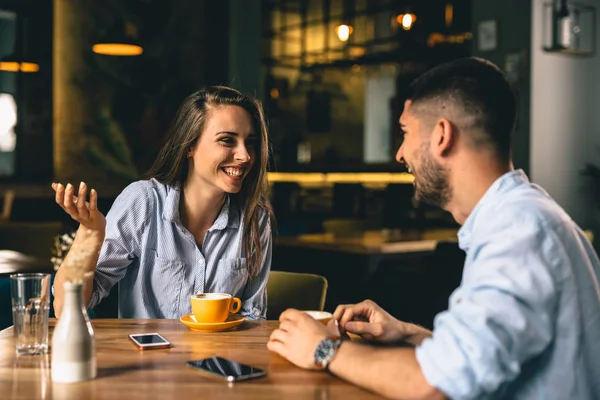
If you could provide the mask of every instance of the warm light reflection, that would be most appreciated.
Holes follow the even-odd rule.
[[[93,45],[92,50],[95,53],[104,55],[123,56],[137,56],[142,54],[143,50],[141,46],[129,44],[117,43],[101,43]]]
[[[278,99],[279,97],[279,90],[276,88],[272,88],[269,93],[270,97],[273,99]]]
[[[327,181],[331,183],[412,183],[414,180],[414,175],[407,173],[327,173]]]
[[[0,70],[2,71],[13,72],[17,72],[19,69],[19,63],[17,62],[0,62]]]
[[[343,24],[336,27],[336,33],[340,41],[344,42],[348,40],[353,31],[353,30],[352,26]]]
[[[446,27],[451,27],[453,22],[453,4],[449,3],[448,3],[445,8],[445,23]]]
[[[383,184],[397,183],[406,184],[411,184],[414,180],[414,175],[405,172],[397,173],[341,173],[302,173],[268,172],[268,179],[269,183],[278,182],[295,182],[301,184],[307,184],[312,186],[323,185],[327,185],[337,183]]]
[[[401,14],[396,17],[396,19],[397,23],[401,25],[404,30],[410,30],[415,22],[416,21],[416,17],[415,15],[410,13],[405,13],[407,14]]]
[[[350,47],[348,51],[349,56],[355,58],[361,57],[365,55],[365,48],[363,47]]]
[[[38,64],[30,62],[24,62],[20,63],[15,61],[4,61],[0,63],[0,71],[12,72],[16,72],[20,71],[25,73],[38,72],[40,68]]]
[[[40,68],[38,64],[29,62],[22,62],[21,65],[21,72],[25,72],[29,73],[34,72],[38,72]]]
[[[433,47],[438,44],[442,43],[457,44],[463,44],[466,40],[471,40],[473,36],[470,32],[466,32],[458,34],[450,35],[444,35],[435,31],[434,33],[430,34],[427,40],[427,44],[429,47]]]

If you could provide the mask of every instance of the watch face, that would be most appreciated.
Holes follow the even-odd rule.
[[[321,367],[325,367],[333,356],[335,352],[336,344],[332,339],[328,338],[322,340],[319,344],[315,350],[314,356],[316,364]]]
[[[324,359],[331,354],[332,350],[331,341],[328,339],[324,341],[318,346],[316,351],[317,359],[323,360]]]

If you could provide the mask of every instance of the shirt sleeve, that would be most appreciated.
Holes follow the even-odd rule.
[[[271,225],[268,214],[264,213],[259,225],[261,235],[262,257],[262,265],[259,274],[253,279],[249,279],[243,292],[242,307],[241,313],[251,319],[266,319],[267,301],[267,293],[266,289],[271,266],[272,252],[272,232]]]
[[[557,263],[566,262],[567,257],[554,232],[535,224],[520,224],[515,220],[513,227],[500,230],[471,247],[469,252],[472,258],[460,288],[453,294],[448,310],[436,316],[432,338],[425,340],[416,350],[417,359],[428,382],[453,399],[477,399],[497,391],[500,387],[518,376],[524,363],[543,352],[552,341],[557,302],[554,269]]]
[[[152,204],[144,181],[139,181],[128,186],[115,200],[106,217],[106,230],[104,243],[101,249],[94,277],[92,294],[87,306],[89,310],[99,304],[101,300],[107,296],[114,285],[118,283],[125,275],[128,268],[140,254],[141,238],[149,219],[152,218]]]

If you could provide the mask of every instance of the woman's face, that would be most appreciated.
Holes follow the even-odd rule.
[[[241,190],[243,181],[253,167],[258,150],[260,137],[254,130],[250,114],[243,107],[226,105],[214,107],[209,111],[205,127],[196,144],[188,153],[189,161],[188,182],[218,193],[236,193]]]

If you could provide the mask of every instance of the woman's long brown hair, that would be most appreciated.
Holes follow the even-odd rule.
[[[175,186],[179,184],[183,186],[188,174],[188,162],[187,153],[196,143],[203,131],[212,108],[229,105],[242,107],[250,114],[255,132],[260,132],[260,139],[255,163],[245,179],[240,192],[232,196],[239,200],[243,207],[243,248],[247,261],[247,269],[251,278],[256,277],[260,271],[263,255],[259,222],[261,214],[265,213],[271,224],[274,224],[274,216],[267,198],[267,169],[269,154],[269,146],[266,120],[262,106],[259,100],[228,87],[222,86],[209,86],[191,94],[183,102],[169,130],[166,141],[152,166],[145,176],[148,179],[154,178],[164,184]]]

